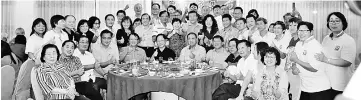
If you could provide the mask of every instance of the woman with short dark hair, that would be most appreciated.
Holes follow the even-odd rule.
[[[71,77],[64,69],[65,68],[62,64],[58,63],[59,57],[60,57],[60,53],[56,45],[52,44],[48,44],[44,46],[42,50],[40,59],[42,63],[41,64],[40,66],[35,69],[36,77],[37,81],[39,84],[42,91],[45,95],[46,100],[52,99],[51,100],[55,99],[58,100],[73,100],[76,96],[80,95],[76,92],[74,80]]]
[[[329,35],[325,36],[322,42],[323,53],[318,54],[316,58],[319,61],[326,63],[326,67],[327,67],[326,71],[331,83],[331,94],[333,98],[331,99],[335,98],[336,95],[341,94],[344,90],[352,74],[352,70],[354,70],[355,61],[356,55],[356,44],[355,39],[345,32],[348,26],[348,23],[345,16],[342,13],[338,12],[333,12],[328,15],[327,20],[327,28],[331,30],[332,31]]]

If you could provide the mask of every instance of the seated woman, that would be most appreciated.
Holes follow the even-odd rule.
[[[158,34],[156,37],[156,41],[158,45],[158,49],[157,47],[156,50],[153,54],[151,59],[159,60],[161,57],[161,59],[166,61],[170,61],[174,60],[176,55],[174,51],[173,50],[168,48],[165,46],[167,39],[166,35],[162,34]]]
[[[239,60],[242,58],[237,51],[238,51],[237,47],[238,43],[239,43],[237,38],[235,38],[231,39],[228,43],[228,50],[231,54],[226,58],[225,62],[229,63],[228,64],[228,66],[233,65],[235,65],[236,66]]]
[[[119,57],[120,61],[124,62],[137,61],[141,61],[141,62],[145,61],[147,56],[146,57],[146,53],[143,48],[138,47],[138,43],[140,42],[140,38],[138,34],[132,33],[129,36],[129,45],[125,47],[120,48],[119,50],[120,54],[119,52]]]
[[[58,58],[59,60],[60,55],[59,51],[56,45],[50,44],[46,44],[43,48],[41,52],[41,56],[40,59],[42,63],[39,67],[35,69],[36,77],[38,83],[39,83],[40,87],[45,95],[46,100],[55,100],[53,99],[60,100],[73,100],[75,97],[80,95],[76,92],[75,85],[73,78],[64,70],[65,68],[62,64],[58,63]]]
[[[13,64],[17,64],[17,62],[15,58],[15,56],[14,56],[9,44],[7,42],[3,41],[1,41],[1,66],[9,65]]]
[[[248,87],[249,84],[252,79],[256,81],[255,82],[252,88],[250,88],[252,92],[247,92],[244,96],[249,96],[256,100],[289,100],[287,91],[288,83],[287,73],[285,71],[281,70],[276,70],[276,68],[280,65],[281,61],[280,53],[279,53],[277,49],[271,47],[267,49],[261,55],[261,60],[265,67],[258,71],[254,78],[253,76],[252,78],[252,72],[247,74],[245,78],[245,80],[242,85],[242,87]],[[247,88],[242,88],[240,92],[240,94],[244,94],[246,89]],[[243,99],[244,95],[239,95],[236,100],[240,99]]]
[[[66,40],[62,45],[62,54],[61,54],[58,62],[63,65],[64,69],[73,79],[75,83],[76,88],[75,86],[77,92],[80,94],[85,96],[90,99],[95,100],[101,100],[102,98],[101,93],[96,90],[93,87],[93,83],[91,82],[81,81],[81,77],[84,73],[84,68],[82,64],[80,59],[77,57],[73,56],[74,51],[76,47],[75,43],[71,40]],[[81,98],[80,96],[79,98]]]
[[[134,31],[132,21],[130,17],[129,16],[125,16],[121,21],[121,29],[118,29],[116,34],[117,44],[119,48],[122,47],[123,47],[127,46],[128,42],[129,34],[134,33]]]
[[[22,62],[26,62],[24,61],[28,59],[28,55],[25,53],[26,43],[26,37],[23,35],[18,35],[15,37],[15,40],[14,44],[10,46],[12,51],[13,51],[13,52],[21,61]]]

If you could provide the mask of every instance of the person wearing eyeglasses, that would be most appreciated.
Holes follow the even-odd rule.
[[[331,85],[328,77],[325,71],[328,68],[324,66],[327,64],[321,62],[321,61],[316,60],[315,55],[322,52],[322,45],[314,38],[313,33],[313,24],[309,22],[300,22],[297,27],[300,40],[296,45],[294,51],[289,54],[290,58],[290,61],[295,62],[296,66],[291,67],[293,74],[298,75],[300,76],[301,82],[301,88],[300,86],[301,92],[300,99],[298,100],[332,100],[330,94],[331,89]]]
[[[158,45],[158,49],[157,47],[151,58],[152,59],[159,60],[157,61],[161,60],[168,61],[172,61],[174,60],[176,56],[175,52],[171,49],[165,46],[166,45],[166,41],[168,40],[167,36],[163,34],[158,34],[156,37],[156,41]]]
[[[337,94],[341,94],[344,90],[350,79],[352,75],[352,71],[354,70],[355,59],[356,55],[356,44],[354,39],[344,31],[347,27],[348,25],[347,21],[345,17],[342,13],[338,12],[333,12],[328,15],[327,20],[327,27],[333,32],[324,38],[322,42],[323,52],[316,55],[315,58],[319,61],[326,63],[326,72],[330,80],[332,89],[331,91],[332,99],[334,99]]]

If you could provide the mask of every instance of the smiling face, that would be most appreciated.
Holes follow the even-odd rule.
[[[275,35],[282,35],[284,31],[285,30],[283,30],[281,25],[275,25],[274,27],[274,31]]]
[[[241,18],[243,14],[241,10],[239,9],[235,9],[233,12],[233,17],[236,19],[240,19]]]
[[[194,5],[193,5],[191,6],[190,7],[190,11],[197,11],[198,9],[198,7]]]
[[[181,29],[181,25],[180,22],[177,21],[173,23],[173,28],[176,30]]]
[[[158,36],[157,40],[156,41],[159,48],[161,48],[165,47],[166,40],[165,40],[163,36]]]
[[[267,67],[274,67],[276,64],[277,60],[276,59],[276,55],[273,53],[267,53],[264,58],[264,62]]]
[[[131,25],[130,20],[125,20],[125,22],[124,20],[122,24],[125,29],[129,29],[130,25]]]
[[[118,21],[120,21],[125,17],[124,13],[118,13],[117,16]]]
[[[329,23],[328,21],[329,27],[331,30],[332,31],[336,31],[337,32],[342,31],[343,26],[342,23],[341,19],[339,18],[335,15],[331,15],[330,18]]]
[[[298,23],[292,22],[290,23],[289,24],[289,29],[291,33],[296,33],[297,31],[297,27]]]
[[[36,27],[33,27],[36,33],[43,34],[45,32],[45,28],[46,26],[42,23],[41,22],[36,25],[34,26]]]
[[[79,39],[78,48],[80,51],[86,51],[88,49],[89,45],[89,39],[85,37],[83,38],[81,38]]]
[[[83,23],[83,25],[80,25],[80,30],[82,33],[86,33],[89,29],[88,24],[87,23]]]
[[[257,29],[260,31],[262,31],[266,29],[266,24],[262,21],[257,21]]]
[[[55,23],[55,26],[61,29],[64,29],[65,27],[65,21],[66,20],[62,19],[58,21],[56,25]]]
[[[101,44],[105,46],[109,46],[110,42],[111,44],[111,40],[112,38],[111,33],[104,33],[101,37]]]
[[[213,22],[211,18],[212,17],[208,17],[206,20],[205,25],[206,23],[206,27],[212,27],[213,23]]]
[[[57,60],[58,52],[57,54],[56,48],[52,48],[54,47],[46,49],[45,53],[44,58],[43,58],[46,63],[54,64]]]
[[[115,20],[113,16],[109,16],[107,17],[105,22],[107,27],[111,27],[115,24],[114,23]]]
[[[224,27],[229,27],[231,24],[231,20],[227,18],[223,18],[222,21]]]
[[[304,41],[310,37],[311,37],[312,34],[311,33],[309,29],[306,25],[301,25],[298,30],[298,35],[300,40],[303,41]]]
[[[159,16],[162,23],[167,23],[168,22],[169,16],[167,12],[163,13]]]
[[[197,44],[196,40],[197,42],[197,37],[193,34],[189,35],[188,36],[188,42],[190,46],[195,46]]]
[[[158,15],[160,11],[160,10],[159,6],[154,4],[153,6],[152,4],[152,9],[151,10],[153,15]]]
[[[251,52],[251,48],[246,46],[247,45],[243,42],[241,43],[239,43],[238,46],[238,52],[239,52],[241,57],[245,57],[249,55]]]
[[[97,30],[98,29],[100,28],[100,21],[98,20],[96,20],[93,25],[93,28]]]
[[[230,53],[235,54],[237,53],[237,50],[236,45],[237,45],[235,41],[230,41],[228,47]]]
[[[189,21],[192,23],[196,23],[197,21],[197,14],[195,13],[190,13],[189,16]]]
[[[136,47],[138,43],[139,39],[134,35],[130,35],[129,40],[129,45],[133,47]]]
[[[68,17],[67,17],[65,21],[66,21],[66,27],[71,29],[75,28],[75,22],[76,22],[74,17],[70,16]]]
[[[218,49],[222,47],[222,42],[220,38],[214,38],[213,41],[213,46],[216,48],[214,49]]]
[[[246,24],[241,20],[239,20],[235,22],[235,25],[238,30],[242,30],[242,29],[246,28]]]
[[[150,17],[149,15],[143,15],[142,17],[141,15],[141,20],[143,25],[145,26],[149,25]]]
[[[256,23],[255,24],[255,19],[252,17],[250,17],[246,19],[247,23],[247,27],[250,28],[254,27]]]
[[[67,42],[62,48],[62,52],[67,56],[69,56],[73,55],[75,47],[75,45],[71,42]]]

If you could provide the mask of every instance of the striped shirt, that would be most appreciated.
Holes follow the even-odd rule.
[[[66,89],[71,86],[71,83],[72,79],[67,72],[64,71],[64,69],[63,65],[59,64],[60,63],[52,64],[42,63],[39,68],[36,69],[36,77],[41,89],[46,96],[47,100],[60,99],[70,99],[70,97],[65,94],[54,94],[50,92],[55,88]]]
[[[62,64],[65,69],[66,72],[67,70],[67,73],[71,73],[77,70],[82,69],[84,68],[79,58],[74,56],[70,56],[68,57],[62,54],[59,59],[58,61],[61,65]],[[71,77],[73,78],[75,82],[79,82],[80,81],[80,77],[79,75],[75,75]]]

